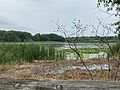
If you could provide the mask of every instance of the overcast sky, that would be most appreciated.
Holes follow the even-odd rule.
[[[96,3],[97,0],[0,0],[0,27],[1,29],[16,30],[26,31],[32,33],[32,34],[39,33],[53,33],[56,28],[55,24],[52,23],[51,20],[53,21],[57,21],[58,20],[63,24],[67,25],[68,28],[74,18],[80,19],[83,24],[96,24],[97,18],[98,17],[105,17],[104,14],[102,14],[97,10]]]

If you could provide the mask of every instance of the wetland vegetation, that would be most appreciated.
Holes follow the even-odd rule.
[[[88,79],[86,80],[90,79],[89,73],[87,71],[84,65],[82,65],[82,63],[79,58],[74,51],[70,49],[68,43],[64,42],[50,42],[46,41],[48,42],[1,42],[0,45],[0,77],[6,77],[19,78],[23,78],[46,79],[63,79],[67,80],[72,79]],[[108,78],[107,74],[109,67],[107,56],[103,58],[99,57],[99,55],[101,55],[109,53],[110,54],[110,59],[109,64],[110,62],[110,73],[111,71],[114,78],[114,73],[113,73],[116,68],[114,69],[112,68],[116,67],[113,65],[112,54],[111,55],[110,52],[111,52],[107,46],[103,44],[97,43],[75,43],[78,48],[77,50],[78,50],[83,59],[86,64],[88,69],[92,72],[92,74],[96,80],[107,80]],[[120,45],[118,44],[113,43],[111,44],[112,50],[118,54]],[[102,48],[97,47],[100,45],[101,46],[102,45]],[[92,57],[93,58],[88,58],[88,57]],[[110,76],[111,78],[113,77],[111,76]],[[32,70],[33,72],[30,71]],[[86,58],[87,56],[87,60]]]
[[[71,54],[72,52],[74,55],[69,56],[74,58],[75,53],[70,49],[66,47],[68,47],[67,43],[59,42],[33,42],[35,43],[29,42],[31,43],[27,42],[25,44],[25,42],[23,43],[1,43],[0,46],[0,64],[10,63],[27,62],[34,62],[34,60],[63,60],[67,59],[67,56]],[[100,48],[96,48],[94,47],[95,45],[93,44],[89,44],[90,43],[85,44],[87,46],[88,44],[88,46],[86,49],[85,47],[82,48],[83,45],[84,47],[84,43],[83,44],[79,44],[78,47],[81,47],[77,50],[79,50],[79,53],[84,54],[93,54],[97,53],[102,52],[106,49],[105,47],[101,49]],[[90,45],[91,45],[93,46],[91,48]],[[68,60],[69,59],[71,58],[68,58]],[[76,58],[77,60],[77,57]]]

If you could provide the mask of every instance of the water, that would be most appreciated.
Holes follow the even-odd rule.
[[[105,47],[106,45],[102,43],[103,44],[99,43],[77,43],[75,44],[77,48],[99,48],[99,46],[101,46]],[[67,44],[58,45],[60,46],[56,45],[55,47],[63,49],[69,49],[69,45],[66,43]],[[112,42],[111,44],[113,44]]]
[[[64,73],[66,70],[73,70],[77,69],[86,70],[85,66],[81,67],[83,66],[68,66],[66,67],[62,67],[56,68],[56,72],[60,74]],[[108,70],[109,68],[110,67],[106,64],[97,64],[99,65],[94,64],[93,65],[89,65],[86,67],[90,70]],[[111,66],[110,69],[112,68]]]
[[[105,64],[101,64],[97,65],[93,64],[94,65],[90,65],[86,67],[90,70],[108,70],[109,69],[109,65]],[[87,69],[84,67],[80,67],[80,69],[85,70]],[[111,66],[110,68],[112,68]]]

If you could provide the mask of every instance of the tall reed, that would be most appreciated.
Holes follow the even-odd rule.
[[[0,64],[12,63],[23,62],[34,62],[34,60],[53,60],[64,59],[62,55],[61,57],[61,54],[64,55],[62,51],[60,50],[58,50],[54,48],[51,46],[47,46],[39,44],[17,44],[11,43],[13,44],[0,44]]]

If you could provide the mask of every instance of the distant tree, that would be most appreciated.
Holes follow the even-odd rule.
[[[5,31],[1,30],[0,31],[0,41],[7,42],[19,42],[28,41],[32,41],[33,39],[33,37],[30,33],[17,31],[7,31],[3,30]]]
[[[65,41],[64,37],[58,35],[53,33],[49,34],[41,34],[41,35],[38,33],[34,35],[34,40],[37,41],[59,41],[64,42]]]
[[[50,41],[59,41],[64,42],[65,41],[64,37],[60,36],[56,34],[52,34],[54,33],[51,34],[47,34],[47,38],[48,37]]]
[[[41,37],[40,33],[38,33],[34,35],[34,40],[36,41],[40,41]]]
[[[45,34],[41,34],[40,41],[49,41],[49,37]]]
[[[65,41],[64,37],[60,36],[56,34],[42,34],[38,33],[33,36],[32,35],[31,33],[18,31],[10,31],[0,30],[0,41],[3,42],[24,42],[28,41],[26,42],[31,41],[59,41],[64,42]]]

